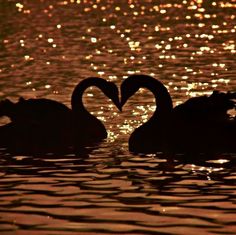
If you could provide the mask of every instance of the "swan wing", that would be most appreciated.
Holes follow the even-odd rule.
[[[203,96],[195,97],[191,98],[182,104],[174,108],[174,117],[178,119],[186,120],[191,121],[191,120],[196,121],[196,120],[201,121],[208,121],[206,120],[215,121],[221,121],[229,119],[229,116],[228,111],[234,109],[235,111],[236,107],[236,92],[232,93],[230,92],[226,93],[215,91],[209,96]]]

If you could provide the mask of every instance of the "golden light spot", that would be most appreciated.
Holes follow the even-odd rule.
[[[126,72],[131,75],[131,74],[135,74],[135,71],[133,71],[130,70]]]
[[[92,36],[91,41],[92,43],[96,43],[97,42],[97,38],[93,37]]]
[[[200,47],[200,50],[203,51],[210,51],[210,47],[205,47],[207,46],[203,47]]]
[[[25,60],[29,60],[30,58],[30,56],[28,55],[26,55],[24,56]]]
[[[20,3],[16,3],[16,7],[21,8],[25,7]]]
[[[160,31],[160,30],[159,26],[155,26],[155,30],[156,32]]]
[[[53,38],[48,38],[48,42],[51,43],[53,43],[54,39],[53,41]]]
[[[171,49],[171,45],[169,44],[165,46],[165,48],[166,50],[170,50]]]
[[[198,26],[199,27],[201,28],[205,26],[205,24],[203,23],[199,23]]]
[[[128,43],[130,48],[132,49],[130,50],[138,50],[139,48],[140,42],[136,41],[137,42],[133,41],[131,41]]]
[[[21,12],[24,7],[21,3],[16,3],[16,7],[17,7],[19,12]]]
[[[161,49],[162,47],[162,45],[157,44],[154,46],[158,49]]]

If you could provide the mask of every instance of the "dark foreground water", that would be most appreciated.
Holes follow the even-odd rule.
[[[168,88],[176,105],[193,96],[210,93],[214,89],[225,91],[236,90],[235,46],[236,16],[236,4],[234,0],[211,1],[199,0],[168,1],[136,0],[131,1],[99,0],[95,1],[77,0],[34,0],[0,0],[0,99],[7,97],[15,101],[20,95],[26,98],[43,97],[54,99],[69,105],[71,92],[77,83],[88,76],[99,76],[114,82],[118,85],[130,74],[139,73],[149,74],[161,80]],[[109,138],[86,156],[61,155],[29,156],[15,156],[2,152],[0,158],[0,233],[5,235],[12,234],[173,234],[236,234],[236,155],[224,154],[215,160],[190,161],[179,159],[169,163],[163,155],[134,155],[128,152],[127,140],[132,130],[149,118],[155,108],[152,94],[144,89],[129,100],[121,113],[96,89],[89,89],[84,96],[86,107],[104,122],[109,133]],[[0,124],[5,124],[8,120],[1,118]]]

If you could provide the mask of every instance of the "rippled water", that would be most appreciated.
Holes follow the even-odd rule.
[[[210,1],[198,0],[194,1],[110,0],[85,1],[75,0],[34,0],[1,0],[0,5],[0,91],[1,100],[6,97],[16,101],[20,95],[26,98],[35,97],[44,97],[54,99],[69,105],[71,92],[77,83],[88,76],[99,76],[115,82],[118,86],[129,75],[135,73],[149,74],[161,80],[168,88],[176,105],[195,95],[208,94],[214,89],[225,91],[236,90],[235,49],[235,22],[236,4],[234,0]],[[143,90],[131,98],[121,113],[96,89],[89,89],[84,96],[86,107],[104,122],[109,133],[109,138],[96,149],[91,149],[88,155],[82,156],[69,155],[65,156],[54,155],[36,156],[15,156],[2,152],[0,160],[0,234],[166,234],[236,234],[236,155],[220,155],[218,160],[202,160],[194,161],[180,158],[170,162],[162,155],[134,155],[128,152],[127,140],[133,129],[149,118],[155,108],[153,98],[150,92]],[[0,124],[5,124],[7,120],[2,118]]]

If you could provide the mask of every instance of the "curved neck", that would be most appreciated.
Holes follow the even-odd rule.
[[[155,98],[156,105],[156,109],[152,117],[153,118],[158,116],[158,118],[163,118],[168,117],[173,108],[173,105],[171,97],[167,89],[161,82],[157,80],[152,77],[148,76],[143,76],[141,74],[139,80],[138,78],[140,88],[146,88],[152,92],[154,94]]]
[[[87,112],[83,104],[82,98],[83,94],[87,88],[91,86],[95,86],[99,88],[103,91],[105,84],[106,81],[104,79],[96,77],[91,77],[81,81],[75,88],[72,94],[71,101],[71,106],[73,111],[80,112]]]
[[[155,98],[156,105],[156,109],[153,115],[153,116],[158,114],[159,118],[161,114],[164,117],[168,115],[168,117],[173,108],[173,105],[171,97],[167,89],[160,81],[156,80],[155,81],[155,86],[153,83],[152,87],[149,87],[149,90],[154,94]]]

